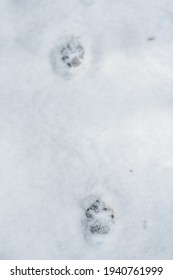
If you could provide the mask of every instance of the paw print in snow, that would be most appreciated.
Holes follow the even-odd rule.
[[[114,221],[114,215],[113,210],[105,206],[105,205],[106,204],[98,199],[93,203],[92,203],[90,207],[86,209],[85,213],[87,218],[87,225],[89,230],[91,234],[108,234]]]
[[[73,38],[73,39],[66,44],[68,45],[63,46],[60,51],[62,60],[66,66],[70,67],[76,67],[80,66],[84,57],[84,49],[80,43],[78,42]]]
[[[106,206],[104,202],[99,199],[96,199],[95,201],[91,203],[89,207],[85,210],[86,220],[86,228],[88,232],[88,234],[97,235],[105,235],[109,233],[111,229],[111,227],[114,223],[115,218],[114,211],[110,208]]]
[[[70,75],[75,73],[78,68],[82,65],[84,58],[85,52],[83,47],[78,38],[74,37],[70,37],[70,38],[64,40],[61,45],[57,46],[51,51],[50,58],[51,65],[54,72],[66,76]]]

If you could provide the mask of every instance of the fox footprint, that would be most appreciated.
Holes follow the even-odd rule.
[[[66,66],[70,68],[73,67],[77,67],[81,64],[84,57],[84,49],[82,45],[76,40],[78,39],[72,38],[71,37],[71,41],[70,39],[68,43],[63,46],[62,47],[60,51],[61,55],[61,59]]]
[[[78,37],[73,36],[62,40],[62,44],[55,46],[55,48],[51,50],[50,56],[50,60],[53,72],[58,73],[64,76],[73,75],[77,70],[83,63],[85,52],[84,48],[81,43]]]
[[[91,240],[91,239],[95,238],[97,239],[98,237],[101,238],[109,234],[113,225],[115,221],[115,215],[113,209],[112,209],[106,205],[104,201],[103,202],[100,198],[92,197],[88,197],[85,201],[83,205],[83,206],[85,213],[85,218],[84,222],[85,226],[85,236]]]

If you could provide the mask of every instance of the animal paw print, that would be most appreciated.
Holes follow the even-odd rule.
[[[87,230],[88,230],[90,234],[100,235],[104,235],[109,233],[111,229],[111,227],[114,223],[115,218],[114,213],[114,211],[110,208],[106,206],[104,202],[99,199],[96,199],[85,211],[86,218],[86,222]]]
[[[53,72],[65,76],[67,76],[75,73],[78,68],[82,65],[84,58],[85,52],[84,48],[77,37],[70,37],[70,38],[63,40],[61,45],[57,46],[51,51],[50,56],[50,61],[52,68]]]
[[[61,58],[63,62],[66,66],[71,68],[72,67],[77,67],[81,65],[82,61],[84,58],[84,50],[83,46],[79,43],[77,39],[73,38],[67,43],[67,44],[62,47],[60,51],[61,57]]]

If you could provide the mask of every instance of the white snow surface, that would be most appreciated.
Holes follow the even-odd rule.
[[[0,0],[0,183],[0,259],[173,259],[173,99],[173,0],[19,0]],[[84,225],[86,218],[83,204],[91,197],[99,197],[115,212],[115,221],[109,234],[103,235],[96,234],[86,238]],[[85,55],[82,64],[74,69],[67,68],[68,76],[61,72],[54,72],[50,60],[50,52],[70,37],[78,38],[85,50]]]

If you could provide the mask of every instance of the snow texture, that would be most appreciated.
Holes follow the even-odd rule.
[[[173,259],[173,225],[172,221],[173,205],[173,73],[173,0],[167,0],[36,0],[0,0],[0,7],[0,152],[0,259]]]

